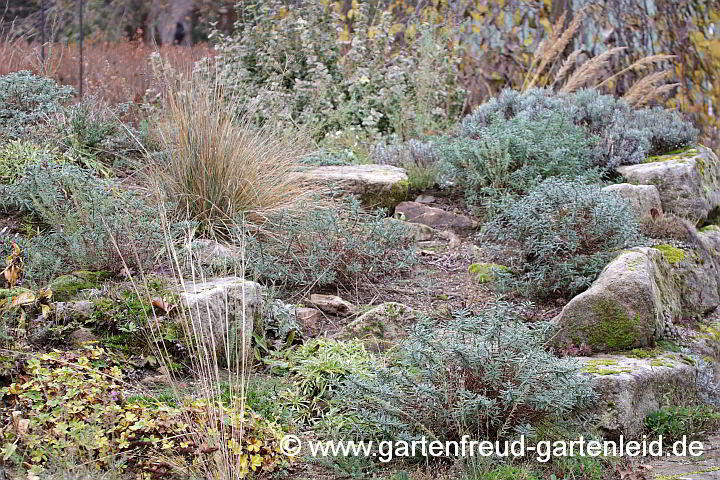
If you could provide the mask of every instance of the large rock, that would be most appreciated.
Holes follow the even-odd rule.
[[[237,277],[224,277],[209,280],[185,283],[180,294],[187,318],[192,321],[193,330],[201,335],[210,352],[214,352],[218,361],[222,363],[230,363],[243,354],[248,358],[251,354],[251,338],[256,317],[263,310],[265,289],[260,284]]]
[[[446,211],[442,209],[415,202],[402,202],[395,207],[395,217],[410,222],[424,225],[441,230],[450,230],[457,233],[470,230],[476,228],[478,225],[476,221],[467,216]]]
[[[710,235],[699,234],[696,239],[697,245],[693,248],[683,248],[667,244],[654,245],[654,248],[662,252],[665,259],[670,265],[673,282],[676,286],[680,295],[683,316],[696,317],[704,315],[718,307],[720,303],[720,257],[714,249]]]
[[[691,404],[695,400],[697,391],[697,369],[677,354],[668,353],[654,358],[629,358],[622,356],[603,356],[581,359],[586,365],[585,369],[593,378],[593,387],[598,396],[593,412],[597,415],[599,428],[609,437],[637,437],[643,433],[645,417],[649,414],[667,406]]]
[[[657,188],[653,185],[636,185],[624,183],[607,186],[601,190],[611,192],[628,200],[638,218],[652,218],[662,213],[662,205],[660,195]]]
[[[560,326],[556,341],[559,346],[587,345],[595,352],[609,352],[653,345],[663,335],[666,324],[678,317],[681,311],[680,294],[672,276],[670,266],[661,251],[652,248],[638,247],[621,254],[606,267],[589,289],[572,299],[554,320]]]
[[[651,158],[648,163],[618,167],[617,171],[630,183],[640,185],[655,185],[659,192],[664,211],[687,219],[697,224],[717,217],[720,210],[720,160],[710,149],[700,146],[678,154]]]
[[[311,168],[298,173],[298,177],[302,181],[321,183],[337,196],[344,196],[350,194],[357,195],[365,205],[372,208],[379,207],[390,209],[407,198],[409,187],[408,175],[404,169],[388,165],[351,165],[347,166],[323,166]]]

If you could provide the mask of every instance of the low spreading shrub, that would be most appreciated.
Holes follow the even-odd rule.
[[[463,124],[463,136],[446,137],[434,143],[442,158],[448,163],[451,177],[464,192],[469,204],[478,207],[490,208],[495,200],[506,195],[523,195],[545,178],[562,176],[571,179],[580,177],[599,178],[599,172],[593,170],[589,160],[592,146],[596,139],[588,137],[582,128],[569,122],[567,118],[552,112],[528,118],[519,116],[508,118],[498,114],[489,116],[483,124]]]
[[[28,71],[19,71],[0,76],[0,139],[6,140],[20,138],[32,133],[38,126],[47,122],[50,116],[63,111],[64,105],[75,91],[70,86],[60,86],[50,79],[34,75]]]
[[[250,234],[246,243],[247,257],[252,259],[247,266],[253,276],[261,281],[286,288],[339,286],[352,287],[364,281],[374,281],[390,274],[398,274],[408,270],[416,261],[411,233],[404,225],[386,220],[382,212],[370,213],[363,210],[358,200],[351,199],[333,208],[311,208],[303,215],[277,215],[270,218],[271,223],[264,226],[267,232]]]
[[[232,457],[224,460],[233,467],[233,478],[244,478],[254,472],[267,472],[287,463],[278,446],[282,433],[278,425],[267,421],[252,412],[231,409],[221,403],[212,404],[200,398],[177,405],[125,396],[127,385],[115,359],[99,348],[90,348],[85,350],[35,355],[23,363],[23,378],[0,388],[0,396],[7,407],[2,414],[4,428],[0,431],[3,458],[11,464],[25,468],[35,475],[42,473],[44,465],[62,458],[72,458],[78,463],[123,469],[145,478],[158,479],[180,474],[205,472],[204,465],[218,460],[212,456],[219,448]],[[198,435],[199,430],[216,433],[213,435]]]
[[[440,440],[458,440],[465,434],[484,439],[507,439],[521,433],[532,434],[533,425],[541,421],[570,414],[574,409],[587,406],[594,398],[589,378],[581,374],[581,366],[573,360],[555,357],[545,349],[554,328],[550,322],[523,323],[522,307],[497,303],[475,317],[460,311],[450,322],[439,324],[422,322],[414,326],[409,338],[401,344],[389,366],[379,368],[371,377],[350,376],[339,397],[344,405],[370,426],[366,435],[408,440],[424,436]]]
[[[480,106],[463,120],[457,131],[460,138],[472,138],[480,129],[488,127],[500,117],[505,119],[520,118],[528,120],[542,119],[554,114],[564,118],[566,122],[581,127],[588,138],[596,137],[599,141],[594,142],[589,158],[592,164],[609,170],[620,165],[640,163],[649,156],[665,153],[671,150],[691,144],[697,137],[697,130],[677,113],[658,108],[633,109],[627,102],[610,95],[604,95],[595,90],[582,90],[572,93],[556,93],[548,89],[532,89],[526,92],[505,90],[497,97]]]
[[[517,265],[513,265],[514,275],[506,276],[505,286],[539,299],[562,296],[570,297],[587,288],[610,259],[614,251],[637,244],[640,237],[637,223],[627,201],[611,193],[602,191],[600,187],[556,178],[551,178],[538,185],[527,196],[516,199],[508,199],[500,207],[499,214],[483,227],[481,238],[514,247],[522,257]]]
[[[140,267],[147,268],[155,264],[156,256],[164,245],[164,235],[157,214],[143,194],[137,191],[124,189],[114,182],[94,177],[91,171],[72,165],[53,163],[31,165],[15,183],[3,187],[0,205],[3,209],[29,215],[42,225],[40,234],[29,239],[26,243],[27,252],[26,277],[31,283],[43,283],[58,274],[76,270],[98,270],[121,271],[125,261],[130,268]]]

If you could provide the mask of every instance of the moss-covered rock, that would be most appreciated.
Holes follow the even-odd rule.
[[[496,279],[498,274],[511,273],[511,271],[509,267],[503,265],[491,263],[474,263],[469,266],[468,271],[472,276],[475,281],[481,284],[492,282]]]
[[[648,163],[618,167],[617,171],[630,183],[638,185],[654,185],[658,189],[664,211],[686,219],[696,224],[701,224],[709,219],[720,206],[720,160],[711,150],[701,146],[670,155],[660,157]]]
[[[53,293],[53,299],[57,301],[68,301],[78,294],[80,291],[99,287],[104,281],[111,277],[111,273],[104,271],[77,271],[69,274],[59,276],[50,283],[49,287]]]
[[[642,247],[623,252],[607,266],[589,289],[572,299],[554,320],[561,327],[555,341],[561,346],[588,344],[593,352],[612,352],[652,346],[664,333],[666,321],[679,317],[681,310],[680,292],[670,272],[670,265],[659,250]]]
[[[683,405],[693,401],[698,387],[696,381],[697,371],[695,367],[684,362],[678,354],[665,353],[662,357],[646,358],[629,358],[625,356],[607,355],[580,359],[585,365],[584,371],[593,376],[593,388],[599,397],[593,409],[599,429],[608,437],[615,438],[620,435],[635,437],[643,433],[644,419],[650,413],[672,404]]]
[[[385,302],[371,309],[346,326],[336,334],[335,338],[340,340],[359,339],[363,342],[368,350],[377,352],[386,350],[393,346],[396,342],[406,337],[411,326],[416,320],[416,315],[411,308],[397,302]]]

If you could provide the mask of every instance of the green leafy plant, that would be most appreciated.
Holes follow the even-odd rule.
[[[247,266],[252,275],[261,281],[288,288],[293,287],[355,286],[359,281],[370,281],[408,270],[415,262],[412,238],[407,228],[395,222],[388,222],[382,212],[368,213],[362,209],[357,199],[352,199],[333,208],[309,208],[304,215],[273,215],[263,228],[267,232],[248,232],[246,247],[248,257],[253,259]]]
[[[330,401],[343,379],[351,375],[360,378],[368,376],[374,364],[372,355],[366,351],[363,343],[359,341],[349,341],[345,342],[318,338],[289,350],[274,355],[274,360],[270,363],[272,371],[289,374],[294,387],[283,392],[279,396],[281,402],[290,412],[295,421],[307,424],[318,420],[328,414]]]
[[[476,316],[459,311],[450,322],[439,324],[424,322],[415,325],[408,339],[402,343],[388,366],[379,368],[371,377],[350,376],[339,398],[359,418],[369,427],[365,435],[391,438],[412,439],[425,436],[441,440],[455,440],[466,434],[488,439],[504,439],[520,433],[531,434],[535,423],[568,414],[575,409],[589,405],[594,399],[589,378],[581,374],[581,366],[573,360],[557,358],[545,348],[554,328],[550,322],[523,323],[523,307],[497,303]]]
[[[42,472],[44,465],[54,459],[71,456],[76,460],[106,468],[116,458],[126,457],[125,469],[150,478],[165,478],[171,474],[202,471],[201,463],[212,461],[213,444],[226,442],[233,457],[235,478],[244,478],[252,472],[271,471],[287,461],[279,452],[278,442],[282,434],[278,426],[250,412],[232,409],[220,404],[207,405],[203,399],[187,401],[176,407],[160,402],[138,401],[124,398],[125,384],[122,371],[102,349],[91,348],[84,350],[36,355],[24,363],[24,380],[0,388],[0,396],[11,408],[4,411],[3,424],[7,426],[0,433],[3,458],[36,474]],[[198,438],[190,424],[205,424],[216,432],[216,438]],[[208,415],[208,407],[221,411],[221,416]]]
[[[685,436],[694,437],[701,437],[712,431],[720,425],[720,411],[717,407],[708,405],[687,406],[689,407],[671,406],[651,413],[645,419],[645,425],[648,433],[654,437],[662,435],[663,441],[669,445]]]
[[[515,248],[520,256],[517,265],[511,265],[514,274],[503,274],[504,279],[499,285],[539,299],[545,299],[560,296],[571,297],[589,286],[612,256],[612,252],[636,244],[641,237],[637,223],[627,201],[611,193],[602,191],[600,187],[556,178],[551,178],[538,185],[527,196],[516,199],[508,199],[500,205],[499,214],[483,227],[480,238]]]

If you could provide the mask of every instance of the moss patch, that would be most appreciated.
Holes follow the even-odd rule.
[[[625,310],[619,305],[607,299],[601,299],[593,304],[592,309],[593,314],[601,321],[593,325],[586,327],[586,334],[591,347],[595,350],[608,350],[613,351],[628,350],[635,346],[637,339],[637,335],[635,331],[635,327],[640,320],[638,316],[631,318]]]
[[[627,367],[614,367],[618,365],[618,361],[613,359],[598,359],[596,360],[589,360],[586,364],[583,370],[587,373],[598,375],[609,375],[627,373],[631,371],[631,369]]]
[[[700,153],[698,149],[688,146],[668,152],[667,154],[651,156],[646,159],[643,163],[649,163],[670,161],[679,160],[685,159],[693,155]]]
[[[701,233],[712,232],[720,232],[720,226],[716,225],[708,225],[703,227],[699,230]]]
[[[59,276],[50,283],[49,287],[52,291],[54,300],[59,301],[65,301],[69,300],[82,290],[98,287],[105,280],[111,277],[110,272],[100,271],[96,272],[88,271],[77,271],[70,274]]]
[[[511,273],[511,271],[507,266],[491,263],[474,263],[469,266],[468,271],[478,283],[486,283],[494,281],[498,274]]]
[[[361,200],[364,205],[373,208],[377,208],[379,207],[391,210],[398,204],[403,201],[407,200],[410,188],[410,182],[407,180],[402,180],[392,184],[389,188],[379,192],[367,193],[361,196]]]
[[[681,249],[668,244],[662,244],[652,247],[657,250],[658,250],[662,253],[664,258],[672,265],[673,265],[682,261],[686,258],[686,252]]]

